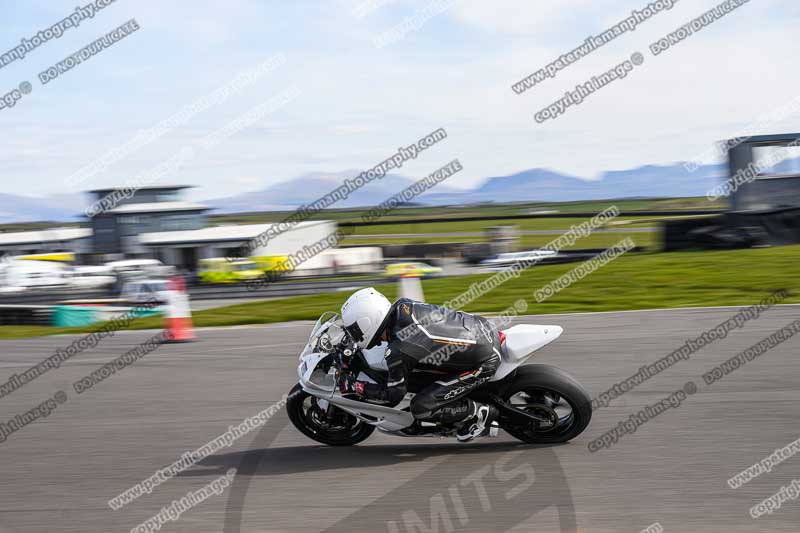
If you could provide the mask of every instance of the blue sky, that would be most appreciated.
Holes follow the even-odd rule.
[[[416,179],[458,157],[465,168],[450,185],[469,188],[487,177],[540,167],[593,179],[601,171],[690,159],[707,149],[713,141],[739,134],[758,118],[800,95],[800,75],[793,57],[800,6],[777,0],[754,0],[661,56],[652,57],[646,46],[717,4],[718,0],[685,0],[521,96],[511,90],[510,85],[650,2],[613,0],[462,0],[389,47],[376,48],[372,39],[430,4],[432,0],[392,0],[359,19],[352,12],[367,0],[291,1],[118,0],[90,19],[0,70],[0,95],[29,80],[34,89],[12,108],[0,110],[3,141],[0,146],[4,193],[38,196],[125,184],[126,179],[158,164],[288,87],[300,88],[300,96],[261,121],[192,160],[164,182],[195,184],[194,198],[205,199],[256,190],[308,173],[367,169],[436,128],[445,127],[450,137],[404,168],[402,173]],[[64,182],[69,175],[233,79],[276,53],[284,53],[287,63],[227,100],[193,117],[187,123],[74,188]],[[71,13],[78,2],[56,0],[23,3],[2,0],[0,54]],[[579,83],[614,66],[638,50],[645,54],[645,64],[552,122],[537,125],[532,116]],[[134,17],[142,29],[43,87],[36,74]],[[800,113],[776,123],[773,131],[800,131]]]

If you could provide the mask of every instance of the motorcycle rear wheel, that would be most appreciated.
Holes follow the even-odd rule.
[[[527,365],[519,368],[511,384],[502,395],[502,399],[516,408],[527,412],[549,421],[538,423],[534,422],[523,426],[506,423],[501,426],[508,433],[521,441],[532,444],[550,444],[567,442],[582,433],[589,424],[592,414],[590,395],[577,380],[561,369],[548,365]]]
[[[305,392],[298,383],[288,394],[286,407],[287,413],[293,425],[306,436],[320,443],[332,446],[347,446],[354,445],[368,438],[374,432],[375,427],[366,423],[334,406],[330,406],[329,414],[333,415],[333,419],[329,421],[323,416],[323,412],[317,404],[316,398]]]

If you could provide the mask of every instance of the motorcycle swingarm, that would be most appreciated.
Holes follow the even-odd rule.
[[[551,423],[552,421],[544,417],[538,416],[516,408],[510,405],[500,398],[494,395],[490,395],[489,397],[500,412],[500,416],[506,419],[514,425],[526,425],[531,423],[535,423],[539,424],[543,423]]]

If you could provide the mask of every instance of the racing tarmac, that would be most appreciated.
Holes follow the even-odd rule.
[[[279,411],[263,425],[116,511],[107,506],[108,500],[251,416],[281,400],[296,381],[296,360],[312,325],[305,322],[199,331],[196,343],[165,345],[78,395],[72,384],[157,332],[120,332],[0,399],[0,422],[4,423],[64,390],[67,398],[44,419],[34,421],[0,442],[0,533],[81,533],[129,531],[175,501],[237,468],[233,485],[160,527],[165,532],[222,532],[379,531],[639,532],[658,522],[665,532],[797,532],[800,528],[800,500],[788,501],[772,514],[752,519],[748,510],[800,476],[800,456],[793,457],[734,491],[726,480],[800,436],[800,336],[787,341],[710,386],[700,377],[711,368],[800,317],[800,306],[779,306],[645,382],[596,413],[587,431],[571,443],[557,446],[524,446],[505,434],[460,445],[449,440],[393,437],[377,434],[354,448],[331,448],[315,444],[287,424],[286,411]],[[733,308],[525,317],[519,322],[560,324],[566,330],[559,340],[539,352],[533,362],[555,364],[569,371],[595,395],[737,313]],[[691,379],[698,391],[607,449],[591,453],[587,445],[631,414],[681,388]],[[0,383],[52,354],[78,337],[53,337],[0,342]]]

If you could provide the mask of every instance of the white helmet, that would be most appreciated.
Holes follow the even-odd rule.
[[[341,313],[344,329],[362,350],[370,347],[388,315],[391,305],[390,301],[381,293],[370,287],[358,291],[351,295],[343,305],[341,309]]]

